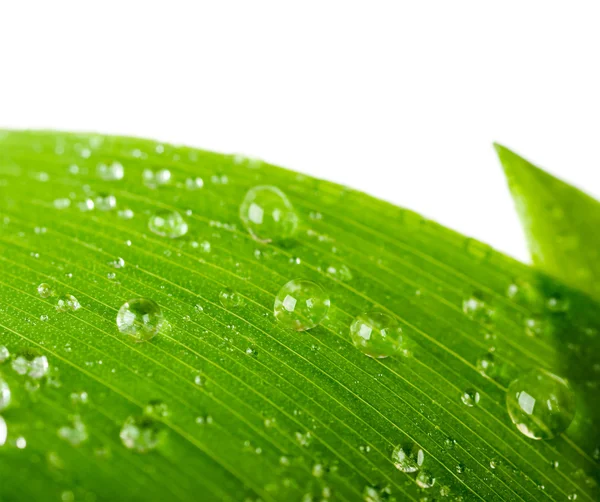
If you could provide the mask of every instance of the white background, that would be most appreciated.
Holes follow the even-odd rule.
[[[226,152],[241,152],[303,172],[346,184],[415,210],[526,261],[525,242],[491,143],[497,140],[594,195],[600,197],[600,3],[596,1],[447,1],[311,1],[117,2],[0,1],[0,127],[84,130],[144,136]]]

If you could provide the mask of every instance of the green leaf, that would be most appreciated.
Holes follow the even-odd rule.
[[[552,176],[501,145],[495,145],[528,240],[529,248],[535,265],[566,283],[600,299],[600,235],[597,230],[600,226],[600,203],[580,190]]]
[[[596,500],[598,472],[597,394],[600,309],[589,298],[501,254],[410,212],[344,187],[291,172],[260,161],[129,138],[45,132],[0,132],[0,342],[12,355],[0,365],[0,374],[11,390],[11,404],[1,411],[9,435],[0,450],[0,500],[421,500]],[[505,402],[508,383],[537,366],[569,379],[576,393],[577,415],[566,432],[549,441],[534,441],[519,432],[508,416]],[[293,278],[318,282],[332,301],[327,316],[315,327],[298,333],[272,315],[278,291]],[[297,220],[282,207],[278,217],[287,224],[282,239],[263,244],[252,237],[240,220],[240,206],[251,187],[275,185],[292,203]],[[402,351],[383,360],[368,357],[353,345],[349,330],[356,316],[375,309],[402,327]],[[141,297],[156,301],[167,320],[156,337],[139,344],[116,327],[117,312],[126,301]],[[401,472],[391,457],[395,448],[415,445],[425,454],[418,472]],[[149,229],[150,217],[163,210],[179,212],[189,230],[182,236],[182,222],[155,233]],[[124,167],[124,179],[111,180],[109,167],[116,161]],[[130,448],[135,430],[147,431],[138,450]],[[28,360],[46,355],[50,367],[45,375],[39,358],[33,368]],[[250,225],[256,238],[266,240],[260,229]],[[495,364],[482,371],[482,359]]]

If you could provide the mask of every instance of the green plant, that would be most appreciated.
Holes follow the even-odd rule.
[[[599,446],[597,395],[600,378],[597,241],[598,203],[534,167],[502,147],[497,147],[522,215],[537,268],[529,267],[419,216],[353,190],[253,160],[129,138],[47,132],[0,132],[0,348],[0,379],[10,391],[0,421],[8,432],[0,451],[0,500],[367,500],[598,500]],[[558,421],[535,417],[525,425],[531,433],[556,438],[536,441],[520,432],[509,417],[506,402],[508,385],[538,367],[569,380],[574,393],[565,392]],[[577,413],[565,434],[558,429],[568,425],[571,397]],[[365,343],[364,325],[372,336]]]

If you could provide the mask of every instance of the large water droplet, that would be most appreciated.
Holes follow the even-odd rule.
[[[81,306],[78,300],[72,295],[68,294],[64,294],[59,297],[57,301],[56,308],[57,312],[65,312],[74,311],[78,310]]]
[[[395,318],[384,312],[378,311],[373,311],[357,316],[350,327],[350,336],[354,345],[367,355],[374,358],[384,358],[401,352],[403,348],[403,337],[402,330]]]
[[[279,241],[291,238],[296,231],[298,224],[298,217],[292,205],[285,194],[279,189],[273,186],[257,186],[248,191],[240,207],[240,219],[253,238],[261,242]]]
[[[53,291],[51,287],[46,283],[42,283],[38,285],[37,290],[38,294],[43,298],[47,298],[53,295]]]
[[[406,447],[402,445],[399,445],[394,448],[392,455],[392,461],[397,469],[406,473],[411,473],[419,470],[424,460],[424,453],[422,449],[416,445]]]
[[[509,386],[506,397],[507,409],[512,421],[523,434],[533,439],[551,439],[566,430],[573,420],[576,409],[575,395],[567,381],[543,369],[535,369],[514,380]]]
[[[41,379],[48,373],[49,367],[49,363],[47,357],[44,355],[39,355],[34,349],[25,350],[14,358],[11,364],[12,369],[19,375],[27,375],[33,379]]]
[[[162,237],[177,238],[185,235],[188,231],[188,224],[177,211],[165,210],[158,210],[150,218],[148,224],[148,228],[154,233]]]
[[[330,306],[330,301],[328,296],[321,286],[313,282],[306,280],[292,280],[283,286],[278,293],[275,299],[274,306],[274,314],[277,319],[283,326],[299,331],[303,331],[313,328],[319,324],[327,314]]]
[[[154,337],[160,330],[163,324],[164,320],[161,308],[157,303],[150,299],[142,298],[137,298],[128,301],[121,306],[117,315],[116,321],[119,331],[132,337],[138,342],[147,341]]]
[[[149,416],[134,417],[130,416],[125,421],[120,432],[120,437],[122,442],[126,448],[133,450],[139,453],[146,453],[156,448],[161,443],[163,435],[163,430],[161,424],[153,418]]]
[[[109,164],[99,163],[96,170],[99,177],[106,181],[121,180],[124,176],[124,168],[119,162],[115,161]]]
[[[475,389],[469,388],[464,391],[461,395],[461,400],[465,405],[469,407],[473,407],[479,403],[480,397],[479,393]]]
[[[0,411],[7,408],[10,404],[11,400],[11,391],[9,386],[7,382],[3,380],[0,375]]]

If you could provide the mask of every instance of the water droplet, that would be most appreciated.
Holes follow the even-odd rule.
[[[424,453],[422,449],[416,445],[413,445],[409,447],[399,445],[394,448],[392,455],[392,461],[397,469],[406,473],[411,473],[419,470],[424,460]]]
[[[53,295],[54,293],[51,287],[46,283],[42,283],[38,285],[37,290],[38,294],[43,298],[47,298]]]
[[[480,293],[475,293],[471,296],[463,301],[463,312],[470,318],[477,322],[488,324],[491,322],[494,312],[487,304]]]
[[[125,267],[125,262],[123,258],[119,257],[116,258],[116,259],[109,263],[111,266],[117,269],[120,269]]]
[[[82,212],[86,212],[94,210],[95,205],[93,200],[89,198],[86,199],[77,203],[77,205],[78,209]]]
[[[167,169],[161,169],[156,172],[154,177],[155,181],[158,185],[165,185],[170,183],[171,179],[171,172]]]
[[[274,314],[277,319],[283,326],[299,331],[303,331],[313,328],[319,324],[328,313],[330,305],[330,301],[328,296],[321,286],[311,281],[298,279],[290,281],[282,287],[275,298],[274,307]]]
[[[493,353],[488,352],[479,358],[477,362],[476,366],[479,372],[483,375],[493,378],[497,375],[496,362]]]
[[[197,386],[201,386],[205,383],[204,382],[201,375],[196,375],[194,378],[194,382]]]
[[[69,490],[66,490],[61,493],[61,502],[74,502],[75,500],[75,496],[73,492]]]
[[[404,341],[402,330],[395,318],[384,312],[378,311],[373,311],[359,315],[356,317],[350,327],[350,336],[353,343],[356,347],[367,355],[374,358],[384,358],[398,353],[403,349]]]
[[[248,191],[240,207],[240,219],[248,231],[255,240],[262,242],[282,241],[292,237],[298,228],[298,217],[292,205],[285,194],[275,186],[257,186]]]
[[[497,465],[497,461],[495,459],[491,459],[493,460],[490,460],[489,465],[491,469],[496,469]]]
[[[325,470],[322,464],[318,463],[313,466],[312,471],[313,476],[318,477],[322,477],[324,473]]]
[[[146,453],[158,447],[162,441],[164,434],[161,423],[149,416],[134,417],[130,416],[125,421],[120,432],[120,437],[122,442],[126,448],[133,450],[139,453]]]
[[[49,369],[49,364],[48,360],[46,356],[43,355],[41,356],[34,357],[30,364],[28,374],[31,378],[36,379],[40,379],[44,377],[47,373]]]
[[[77,299],[72,295],[68,294],[64,294],[59,297],[57,301],[56,308],[57,312],[66,312],[70,311],[72,312],[78,310],[81,306]]]
[[[85,425],[81,420],[80,416],[76,415],[71,418],[71,425],[61,427],[58,431],[58,434],[60,438],[68,442],[73,446],[78,446],[84,442],[88,439],[88,434],[87,429]]]
[[[85,404],[87,404],[88,400],[88,396],[87,392],[83,391],[79,392],[72,392],[70,395],[71,400],[74,405]]]
[[[312,436],[310,432],[303,433],[299,432],[295,432],[294,436],[296,440],[296,441],[300,446],[307,447],[311,444],[312,440]]]
[[[353,279],[353,275],[351,271],[347,266],[342,264],[343,265],[336,265],[338,266],[330,265],[326,268],[326,273],[330,276],[337,279],[344,281],[349,281]]]
[[[125,209],[122,209],[117,212],[117,216],[122,219],[127,220],[132,219],[134,216],[134,211],[128,208],[123,208]]]
[[[0,363],[4,363],[10,357],[10,353],[6,346],[0,346]]]
[[[435,483],[436,479],[432,474],[425,470],[421,470],[417,475],[415,480],[417,484],[420,488],[427,489],[432,487]]]
[[[186,189],[191,190],[197,190],[203,187],[204,185],[203,179],[199,177],[194,177],[196,178],[187,178],[185,182]]]
[[[185,235],[188,231],[188,225],[181,215],[181,214],[176,211],[166,210],[158,210],[149,220],[148,227],[152,232],[162,237],[177,238]]]
[[[220,302],[225,308],[229,309],[239,307],[242,303],[242,298],[239,294],[228,288],[226,288],[219,293],[219,298]]]
[[[0,377],[0,411],[7,408],[10,404],[11,400],[11,391],[9,386],[7,382]]]
[[[119,162],[115,161],[109,164],[99,163],[96,170],[99,177],[105,181],[109,181],[120,180],[124,177],[124,168]]]
[[[146,405],[143,410],[145,415],[159,419],[168,417],[170,413],[169,409],[166,403],[161,400],[150,400]]]
[[[111,211],[116,207],[117,203],[116,197],[114,195],[106,194],[98,194],[95,199],[95,206],[98,210],[103,211]]]
[[[27,443],[26,439],[22,436],[20,436],[16,439],[15,443],[18,449],[22,449],[26,448],[27,444]]]
[[[149,340],[155,336],[160,330],[163,325],[164,320],[161,308],[157,303],[150,299],[142,298],[136,298],[124,303],[119,310],[116,320],[117,326],[120,332],[133,337],[136,342],[141,342]]]
[[[574,418],[576,405],[574,393],[566,380],[543,369],[534,369],[513,381],[507,390],[506,401],[509,415],[512,421],[523,434],[533,439],[551,439],[566,430]]]
[[[569,307],[569,303],[568,299],[560,295],[554,295],[547,299],[546,304],[547,309],[551,312],[559,313],[560,312],[566,312]]]
[[[479,393],[475,389],[469,388],[464,391],[461,395],[461,400],[465,405],[469,407],[473,407],[479,403],[480,397]]]
[[[68,198],[56,198],[53,203],[55,208],[61,210],[69,208],[71,204],[71,200]]]
[[[577,493],[574,492],[568,495],[568,499],[569,501],[573,501],[578,499],[578,497]]]
[[[3,446],[6,442],[8,431],[7,425],[3,417],[1,415],[0,417],[0,446]]]

